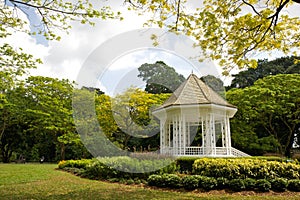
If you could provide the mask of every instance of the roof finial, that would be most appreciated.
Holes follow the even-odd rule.
[[[193,68],[191,73],[192,75],[193,73]]]

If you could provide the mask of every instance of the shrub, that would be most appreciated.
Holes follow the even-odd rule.
[[[193,174],[211,177],[223,177],[229,179],[247,178],[262,179],[284,178],[289,179],[300,179],[300,166],[295,163],[290,163],[274,161],[269,161],[260,159],[242,158],[237,159],[229,158],[202,158],[194,161],[193,167]]]
[[[193,168],[193,164],[195,160],[200,159],[196,157],[181,157],[176,159],[176,165],[178,166],[180,173],[184,173],[188,174],[192,173]]]
[[[197,175],[188,175],[182,178],[182,184],[185,189],[192,190],[198,188],[199,184],[199,176]]]
[[[286,191],[288,184],[288,183],[287,179],[281,178],[277,178],[273,179],[270,181],[272,190],[281,192]]]
[[[292,191],[300,192],[300,180],[298,179],[292,179],[294,180],[289,180],[288,183],[288,189]]]
[[[147,180],[149,186],[165,187],[164,182],[162,176],[163,175],[153,174],[149,176]]]
[[[163,185],[167,187],[174,188],[179,188],[182,186],[182,182],[181,178],[177,175],[175,174],[163,174],[162,177],[163,180],[161,180],[165,183]]]
[[[256,180],[251,178],[246,178],[244,181],[246,191],[247,190],[254,190],[256,185]]]
[[[208,177],[202,176],[200,177],[199,178],[199,183],[198,183],[200,188],[202,188],[206,190],[211,190],[217,188],[217,181],[215,178],[211,177]]]
[[[224,189],[228,187],[228,179],[227,179],[223,177],[219,177],[216,179],[217,183],[217,189]]]
[[[268,180],[264,179],[260,179],[256,181],[256,187],[259,191],[266,192],[270,191],[271,187],[271,184]]]
[[[229,188],[233,191],[240,191],[245,190],[246,186],[245,188],[245,183],[243,179],[233,179],[229,181],[228,184]]]
[[[59,169],[63,169],[67,167],[72,168],[85,169],[89,164],[93,162],[91,159],[83,159],[79,160],[69,160],[65,161],[65,160],[59,162],[58,165]]]
[[[150,174],[156,174],[173,173],[177,171],[176,163],[169,159],[169,158],[157,160],[153,159],[150,160],[144,159],[133,158],[125,156],[121,156],[117,157],[105,157],[94,159],[86,164],[81,166],[85,168],[83,176],[92,179],[99,179],[122,178],[128,179],[132,178],[147,179]],[[71,161],[66,161],[70,166],[74,166]],[[59,165],[62,166],[67,166],[65,162],[64,162]],[[152,171],[153,169],[157,169],[156,171]]]
[[[85,170],[82,174],[82,176],[91,179],[107,179],[105,180],[112,178],[120,177],[122,176],[118,176],[119,171],[108,166],[98,161],[96,161],[87,166]]]
[[[136,182],[132,179],[128,179],[127,181],[126,179],[126,184],[129,185],[131,185],[135,183]]]

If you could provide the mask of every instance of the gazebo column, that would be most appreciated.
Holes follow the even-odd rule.
[[[210,146],[211,148],[211,153],[212,155],[216,155],[216,138],[215,127],[215,123],[214,114],[210,114],[210,124],[211,134],[210,132],[211,140]]]
[[[166,147],[165,142],[165,140],[167,132],[164,130],[166,130],[165,123],[162,119],[160,122],[160,153],[164,153]]]
[[[182,115],[182,134],[183,136],[182,141],[183,145],[182,143],[183,147],[183,155],[187,154],[186,153],[186,143],[187,139],[185,138],[187,138],[186,131],[186,116],[184,115]]]
[[[202,138],[202,152],[203,156],[205,153],[205,149],[207,141],[205,140],[207,140],[206,137],[206,132],[205,119],[204,117],[200,117],[201,121]]]
[[[225,125],[226,137],[227,135],[226,139],[227,137],[227,155],[231,155],[231,139],[230,126],[229,117],[227,116],[226,115],[225,120],[226,120]]]
[[[178,125],[178,154],[180,155],[183,153],[181,152],[182,146],[182,118],[180,114],[177,119]]]

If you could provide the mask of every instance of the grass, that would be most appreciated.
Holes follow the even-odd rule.
[[[170,190],[155,189],[139,185],[132,186],[85,179],[73,175],[62,171],[56,170],[57,165],[53,164],[0,164],[0,199],[10,200],[25,199],[53,199],[57,200],[72,199],[128,199],[141,199],[145,200],[150,199],[199,199],[247,199],[251,200],[260,199],[300,199],[300,193],[284,192],[286,193],[256,193],[252,192],[232,193],[228,193],[224,191],[198,192],[196,191],[191,192]]]

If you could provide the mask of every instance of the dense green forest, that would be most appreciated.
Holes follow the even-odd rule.
[[[0,159],[4,162],[10,162],[24,156],[27,161],[38,161],[43,155],[46,161],[53,162],[66,159],[88,158],[92,157],[81,141],[74,124],[72,105],[73,90],[82,90],[92,93],[95,97],[95,108],[99,123],[106,136],[118,147],[131,151],[151,151],[159,149],[159,133],[147,138],[133,136],[140,134],[139,126],[155,127],[157,122],[149,117],[149,110],[163,103],[169,96],[169,92],[174,90],[184,79],[171,67],[160,61],[153,64],[146,63],[139,68],[139,77],[146,81],[147,86],[145,90],[130,88],[125,92],[114,97],[110,97],[96,88],[86,87],[79,89],[75,88],[75,83],[68,80],[37,76],[29,76],[24,80],[23,76],[28,68],[16,68],[10,67],[1,69],[0,90]],[[276,153],[287,156],[291,156],[291,149],[300,143],[300,64],[294,64],[294,57],[286,57],[270,61],[264,60],[258,61],[258,68],[245,70],[234,76],[232,83],[225,92],[221,80],[211,76],[200,78],[222,95],[226,96],[227,100],[238,107],[238,112],[231,121],[232,139],[232,145],[252,155],[262,155],[266,153]],[[132,126],[132,124],[124,123],[129,118],[136,126]],[[171,77],[165,80],[162,71]],[[169,83],[153,84],[160,83],[161,79]],[[128,132],[135,133],[128,136]]]

